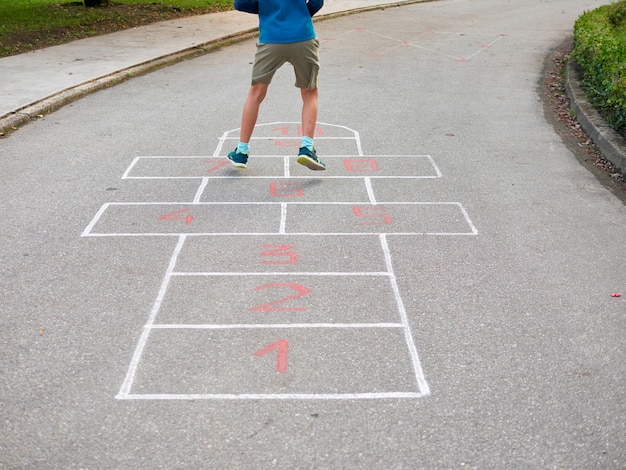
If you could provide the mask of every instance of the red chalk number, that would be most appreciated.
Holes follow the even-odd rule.
[[[311,290],[299,284],[293,283],[272,283],[259,286],[254,289],[256,291],[273,288],[288,287],[296,292],[295,294],[251,308],[250,310],[254,312],[267,312],[290,311],[306,311],[308,307],[277,307],[276,305],[280,304],[303,297],[311,293]]]
[[[279,340],[255,352],[255,356],[259,357],[264,355],[272,351],[277,350],[277,357],[276,368],[277,372],[282,373],[286,372],[287,368],[287,357],[289,349],[289,345],[288,341],[283,339],[284,340]]]
[[[299,183],[287,182],[274,182],[270,184],[270,195],[276,197],[300,197],[304,195],[304,189],[302,189]]]
[[[158,220],[163,221],[185,221],[185,225],[190,225],[193,220],[193,215],[187,214],[189,211],[188,207],[162,216],[158,217]]]
[[[374,172],[378,171],[378,166],[376,160],[372,159],[344,159],[344,165],[347,171],[352,172]]]
[[[388,210],[383,206],[353,206],[353,212],[356,217],[360,217],[364,218],[360,223],[363,225],[387,225],[392,223],[391,216],[384,211]]]
[[[294,251],[287,251],[293,249],[296,245],[284,244],[264,244],[260,246],[266,250],[261,252],[261,256],[278,258],[285,258],[287,259],[269,260],[264,260],[260,262],[261,264],[272,265],[292,265],[297,263],[297,253]]]

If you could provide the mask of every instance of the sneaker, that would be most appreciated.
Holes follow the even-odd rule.
[[[303,165],[312,170],[326,170],[326,165],[318,157],[315,150],[311,151],[306,147],[301,147],[299,150],[299,154],[297,160],[298,163]]]
[[[227,157],[230,161],[236,168],[240,168],[245,169],[247,165],[248,154],[240,153],[235,149],[229,153]]]

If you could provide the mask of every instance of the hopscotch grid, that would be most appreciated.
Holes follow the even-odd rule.
[[[391,158],[406,157],[427,159],[435,175],[405,176],[321,176],[317,178],[348,179],[364,179],[369,202],[268,202],[264,201],[246,202],[200,202],[209,179],[247,178],[252,179],[281,179],[276,176],[213,176],[169,177],[131,176],[141,159],[206,159],[211,157],[203,156],[155,156],[135,157],[122,176],[122,179],[202,179],[191,204],[197,205],[281,205],[281,217],[278,232],[226,233],[209,232],[205,233],[91,233],[97,223],[111,206],[145,206],[190,204],[189,202],[153,202],[131,203],[123,202],[103,204],[81,236],[179,236],[178,242],[172,254],[158,294],[135,350],[124,381],[116,398],[139,400],[251,400],[284,400],[288,399],[303,400],[332,400],[420,398],[431,394],[424,375],[397,282],[387,241],[387,236],[458,235],[474,235],[478,233],[465,208],[458,202],[387,202],[379,204],[392,205],[457,205],[472,232],[404,232],[386,233],[358,232],[312,233],[306,232],[288,233],[286,229],[288,205],[378,205],[371,183],[371,179],[408,179],[441,178],[442,174],[431,155],[375,155],[374,158]],[[239,329],[273,329],[301,328],[340,329],[377,328],[402,329],[408,349],[418,392],[324,393],[248,393],[136,394],[131,391],[151,330],[197,329],[214,330]],[[155,322],[172,277],[207,276],[376,276],[388,278],[394,296],[400,323],[353,323],[205,324],[161,324]],[[379,272],[250,272],[243,273],[227,272],[175,272],[177,260],[187,238],[191,236],[209,237],[214,236],[278,236],[378,236],[383,252],[387,271]],[[353,136],[316,136],[316,140],[355,140],[358,155],[327,155],[324,159],[359,157],[369,157],[363,154],[359,133],[347,127],[319,122],[318,124],[348,130]],[[221,158],[220,154],[225,142],[237,139],[232,133],[239,131],[239,127],[222,133],[212,157]],[[310,176],[290,176],[290,157],[275,155],[255,155],[255,158],[284,158],[284,178],[297,179],[311,179]],[[295,140],[300,137],[261,137],[252,137],[257,140]],[[299,126],[299,122],[270,122],[256,127],[291,124]]]
[[[468,61],[479,54],[484,51],[484,47],[482,47],[468,56],[463,58],[456,56],[428,47],[424,46],[413,41],[407,41],[366,29],[359,29],[359,31],[363,32],[386,39],[395,43],[405,45],[422,50],[426,52],[456,60],[463,59],[463,61]],[[506,36],[505,34],[497,34],[495,38],[490,41],[487,45],[488,48]],[[449,32],[433,31],[434,34],[446,34],[451,36],[459,33]],[[480,36],[493,37],[493,34],[488,33],[484,33]]]

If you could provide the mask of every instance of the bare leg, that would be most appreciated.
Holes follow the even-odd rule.
[[[312,138],[314,137],[316,128],[318,109],[318,89],[316,88],[312,90],[304,88],[301,89],[301,94],[303,102],[302,113],[302,125],[303,135]]]
[[[266,95],[268,87],[268,84],[255,83],[250,88],[246,102],[244,106],[239,141],[249,143],[258,117],[260,106]]]

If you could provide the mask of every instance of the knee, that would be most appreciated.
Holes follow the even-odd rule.
[[[313,89],[301,88],[301,93],[303,100],[307,101],[313,99],[313,100],[317,99],[318,95],[318,90],[317,88]]]
[[[249,99],[253,100],[259,103],[263,101],[266,95],[268,86],[264,84],[256,83],[251,86],[249,93]]]

